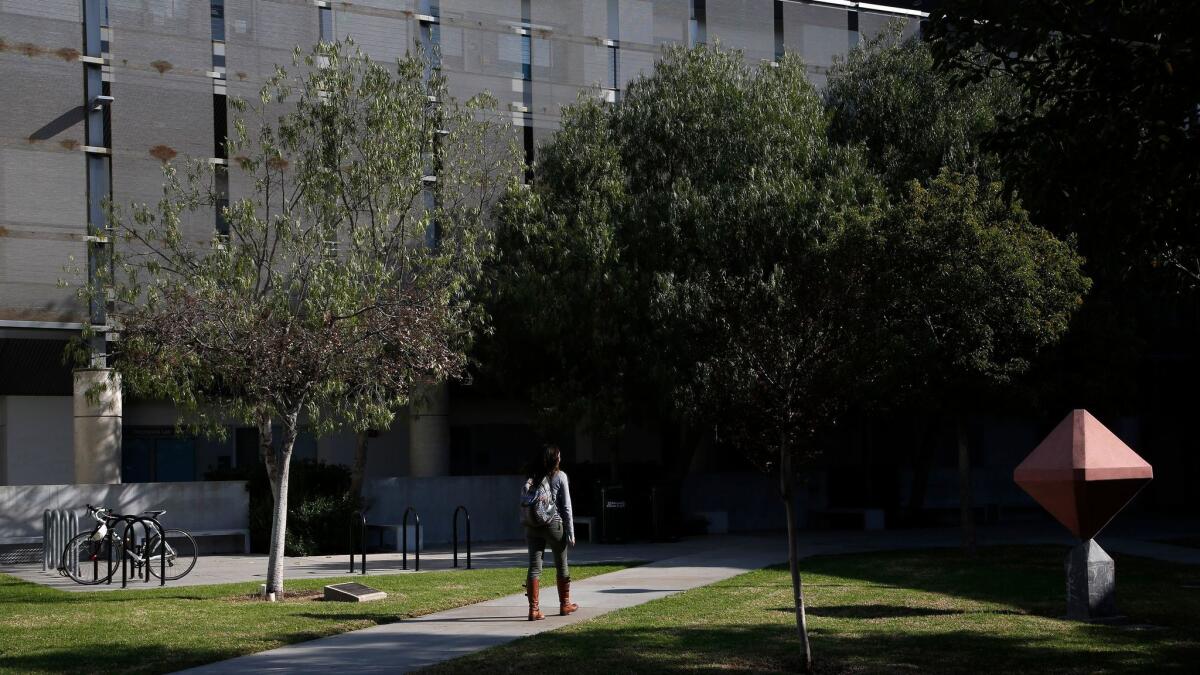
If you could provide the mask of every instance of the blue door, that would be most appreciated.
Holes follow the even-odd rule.
[[[192,439],[160,438],[155,441],[155,480],[159,482],[195,481],[195,444]]]

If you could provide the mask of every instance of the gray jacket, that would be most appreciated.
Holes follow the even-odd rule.
[[[549,482],[550,491],[560,517],[563,523],[564,533],[567,540],[574,540],[574,533],[572,504],[569,489],[569,481],[566,473],[560,470],[556,472]]]

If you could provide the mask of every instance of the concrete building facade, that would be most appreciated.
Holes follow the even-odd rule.
[[[557,127],[560,110],[586,90],[613,102],[632,79],[651,70],[663,45],[715,42],[744,51],[750,61],[773,61],[785,52],[801,54],[819,87],[834,59],[899,17],[909,32],[918,32],[924,3],[901,0],[881,4],[820,0],[355,0],[0,0],[0,239],[0,485],[198,481],[208,473],[258,461],[254,429],[232,429],[225,442],[178,436],[174,430],[175,414],[170,405],[122,399],[113,385],[97,400],[84,394],[109,379],[102,369],[73,374],[62,362],[63,345],[88,322],[104,327],[104,307],[82,307],[73,290],[86,276],[105,201],[154,203],[161,194],[162,163],[178,156],[203,157],[223,168],[229,97],[254,97],[276,64],[290,64],[292,47],[351,36],[371,57],[386,63],[419,45],[435,50],[453,96],[464,99],[482,91],[493,92],[509,112],[529,159]],[[528,412],[517,402],[458,397],[445,387],[427,392],[406,416],[371,440],[367,472],[370,477],[508,474],[532,439]],[[354,458],[353,438],[304,436],[297,443],[296,456],[347,464]],[[574,461],[604,461],[605,449],[579,433],[571,449]],[[219,226],[216,212],[192,214],[186,228],[205,239]],[[660,442],[653,430],[641,430],[630,437],[652,459]],[[233,166],[220,179],[232,199],[247,187]]]

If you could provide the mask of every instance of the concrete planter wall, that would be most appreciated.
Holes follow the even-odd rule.
[[[41,537],[43,510],[48,509],[67,509],[78,514],[81,529],[90,529],[95,523],[87,514],[86,504],[109,507],[120,513],[137,514],[150,509],[167,509],[162,521],[165,527],[196,531],[248,529],[248,496],[244,481],[214,481],[206,482],[52,485],[0,486],[0,544],[6,539]]]
[[[519,540],[525,536],[519,521],[518,502],[524,478],[512,476],[393,477],[366,481],[363,494],[371,506],[366,516],[371,524],[399,524],[406,508],[412,505],[420,515],[426,544],[437,545],[450,543],[452,535],[452,515],[458,505],[465,505],[471,513],[473,541],[478,542]],[[465,529],[460,522],[460,538]]]

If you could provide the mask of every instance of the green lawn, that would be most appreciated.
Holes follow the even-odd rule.
[[[259,582],[211,586],[77,593],[55,590],[0,574],[0,673],[155,673],[166,672],[285,645],[522,592],[524,569],[511,568],[413,574],[367,576],[367,584],[389,593],[387,600],[358,604],[319,601],[322,585],[342,581],[365,581],[361,576],[286,581],[285,590],[298,595],[276,604],[250,599]],[[594,566],[571,565],[575,580],[620,569],[623,565]],[[546,570],[543,583],[554,586],[553,567]]]
[[[1200,568],[1117,556],[1118,604],[1132,624],[1123,626],[1091,625],[1064,621],[1064,547],[1014,547],[982,550],[977,560],[950,551],[893,553],[812,558],[803,562],[811,635],[819,673],[1034,673],[1199,672],[1200,658]],[[789,579],[785,567],[762,570],[449,662],[433,670],[439,673],[521,672],[621,673],[678,671],[725,672],[793,672],[799,669]]]

